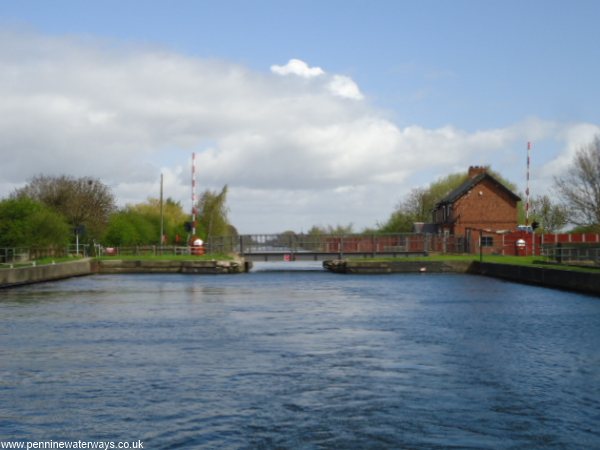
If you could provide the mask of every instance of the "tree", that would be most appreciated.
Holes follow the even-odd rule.
[[[156,224],[145,215],[129,207],[111,215],[104,238],[105,245],[110,246],[121,246],[150,245],[156,243],[159,235],[159,230]]]
[[[538,231],[549,233],[553,233],[562,229],[568,222],[568,212],[564,205],[553,203],[549,196],[545,195],[533,198],[531,203],[534,214],[534,220],[540,224]]]
[[[96,179],[87,177],[75,178],[63,175],[57,177],[40,175],[35,177],[24,187],[15,191],[11,197],[16,198],[28,197],[44,204],[63,216],[73,229],[83,224],[89,237],[94,238],[99,238],[108,223],[109,216],[115,209],[115,202],[114,197],[108,186]]]
[[[391,233],[408,232],[412,231],[413,224],[418,221],[414,216],[400,208],[393,212],[386,222],[382,224],[378,224],[378,233]]]
[[[227,217],[228,211],[226,204],[226,199],[229,186],[225,185],[220,192],[208,190],[204,191],[200,197],[197,205],[198,211],[198,234],[202,235],[207,240],[213,237],[219,237],[228,236],[232,229]]]
[[[46,206],[27,197],[7,199],[0,201],[0,247],[60,247],[68,244],[71,234],[70,228],[63,217]]]
[[[596,136],[591,143],[582,147],[576,152],[572,165],[566,169],[563,175],[555,177],[554,181],[558,192],[569,212],[569,222],[584,227],[600,228],[600,136]]]
[[[176,236],[180,237],[185,236],[185,230],[184,225],[189,216],[184,212],[180,202],[167,198],[163,203],[163,233],[165,237],[164,243],[176,243]],[[157,243],[161,242],[160,237],[160,229],[161,211],[160,200],[156,198],[148,198],[146,202],[137,204],[129,207],[132,211],[138,212],[154,225],[155,229],[155,238],[153,242]]]
[[[467,173],[462,172],[445,176],[432,183],[426,188],[415,188],[410,191],[406,198],[397,205],[396,209],[391,215],[386,222],[377,225],[380,232],[411,232],[415,222],[430,222],[432,219],[431,215],[436,204],[452,191],[457,188],[469,178]],[[505,180],[501,175],[487,167],[487,172],[511,190],[515,190],[515,186],[511,183]]]
[[[354,234],[354,227],[352,223],[347,224],[349,225],[342,225],[338,224],[335,226],[330,225],[324,226],[313,226],[308,230],[307,234],[311,236],[332,235],[345,235]]]
[[[397,205],[396,209],[385,223],[379,225],[379,232],[411,232],[415,222],[427,222],[431,221],[431,213],[437,203],[446,195],[461,184],[467,179],[467,174],[463,173],[455,173],[439,179],[435,182],[431,183],[427,188],[413,188],[409,193],[406,198]]]

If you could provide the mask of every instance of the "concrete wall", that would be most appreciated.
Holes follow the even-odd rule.
[[[199,274],[226,274],[247,272],[252,265],[242,260],[230,261],[200,261],[160,260],[156,261],[146,260],[100,260],[97,264],[97,269],[98,273],[106,274],[129,273],[176,273]]]
[[[40,282],[62,279],[77,276],[88,275],[93,272],[93,261],[90,259],[84,259],[75,261],[50,265],[33,266],[8,269],[0,269],[0,288],[9,287]]]
[[[491,276],[517,282],[537,285],[546,287],[569,290],[597,295],[600,295],[600,271],[596,272],[584,272],[561,270],[550,268],[487,263],[473,262],[469,269],[469,273]]]
[[[5,288],[28,284],[51,281],[96,273],[107,274],[130,273],[174,273],[197,274],[229,274],[247,272],[253,264],[242,260],[232,261],[155,261],[133,260],[112,260],[98,261],[90,258],[71,262],[67,262],[51,265],[32,266],[9,269],[0,269],[0,288]]]
[[[404,273],[421,273],[425,272],[436,273],[448,272],[459,273],[466,273],[471,263],[467,261],[463,262],[457,261],[453,262],[431,261],[401,261],[403,260],[381,262],[365,260],[332,260],[330,261],[324,261],[323,265],[325,269],[338,273],[365,274]]]
[[[550,267],[536,267],[468,261],[441,262],[433,261],[388,261],[384,262],[351,260],[332,260],[323,262],[324,268],[335,273],[364,274],[408,273],[423,272],[436,273],[445,272],[464,273],[489,276],[522,283],[532,284],[540,286],[586,293],[600,296],[600,272],[581,272],[561,270]]]

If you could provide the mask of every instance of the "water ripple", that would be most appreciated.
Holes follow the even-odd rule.
[[[476,277],[453,275],[353,277],[317,272],[279,273],[265,271],[249,275],[228,277],[161,276],[99,276],[4,291],[0,300],[0,425],[3,440],[143,440],[147,448],[302,449],[347,448],[465,449],[598,448],[600,412],[600,302],[595,298]]]

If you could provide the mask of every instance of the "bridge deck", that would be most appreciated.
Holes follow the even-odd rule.
[[[289,233],[265,235],[244,235],[210,239],[206,243],[207,251],[215,253],[236,253],[250,261],[318,261],[350,257],[363,258],[381,256],[397,257],[402,256],[415,256],[426,255],[430,250],[434,250],[432,236],[420,234],[357,235],[310,235]]]
[[[351,252],[347,253],[333,252],[273,252],[261,252],[248,252],[241,254],[247,261],[260,262],[287,261],[321,261],[337,259],[341,259],[349,257],[354,258],[371,258],[375,256],[401,257],[418,256],[426,256],[427,252],[420,251],[412,252],[379,252],[375,255],[371,252]]]

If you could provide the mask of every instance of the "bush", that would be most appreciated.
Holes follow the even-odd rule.
[[[60,247],[68,244],[72,234],[69,226],[61,215],[41,203],[26,197],[0,200],[0,247]]]

